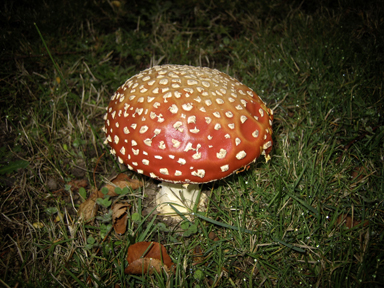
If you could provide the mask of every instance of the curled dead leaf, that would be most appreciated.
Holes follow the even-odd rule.
[[[95,218],[98,210],[98,206],[96,202],[96,200],[98,197],[98,192],[103,195],[100,191],[95,191],[97,192],[92,193],[88,199],[79,206],[78,212],[79,220],[84,220],[84,222],[88,222]]]
[[[132,245],[128,248],[127,258],[128,266],[125,270],[125,274],[133,274],[138,275],[147,274],[151,274],[155,271],[160,273],[162,268],[167,272],[168,272],[174,268],[174,264],[171,259],[163,245],[157,242],[139,242]]]
[[[71,186],[71,191],[73,192],[77,192],[81,187],[86,188],[88,185],[88,181],[85,179],[81,179],[77,180],[73,180],[67,183]]]
[[[132,179],[125,174],[121,173],[116,177],[116,178],[111,181],[114,185],[110,184],[106,184],[105,186],[108,190],[107,196],[108,195],[113,196],[117,196],[119,195],[115,193],[115,188],[118,187],[122,189],[126,187],[128,187],[132,189],[133,190],[137,189],[143,186],[143,182],[136,179]]]
[[[352,217],[347,214],[341,214],[337,219],[336,223],[339,224],[344,222],[345,226],[350,229],[360,224],[362,222],[354,219],[352,219]],[[369,225],[369,221],[367,220],[363,223],[363,227],[365,227]]]
[[[113,226],[116,233],[121,235],[125,233],[127,225],[127,211],[131,206],[130,204],[126,203],[115,203],[112,207],[112,212]]]

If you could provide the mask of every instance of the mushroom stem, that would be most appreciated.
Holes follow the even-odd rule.
[[[204,193],[200,193],[199,185],[197,184],[179,184],[167,182],[163,182],[158,186],[161,186],[160,192],[156,196],[156,203],[158,206],[157,211],[161,214],[163,214],[168,216],[177,215],[176,211],[168,204],[172,204],[177,210],[183,214],[190,214],[193,209],[200,194],[199,205],[198,208],[202,208],[202,205],[207,197]]]

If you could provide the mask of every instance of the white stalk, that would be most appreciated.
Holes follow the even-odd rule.
[[[184,214],[189,214],[192,212],[200,192],[199,185],[197,184],[178,184],[167,182],[163,182],[158,185],[162,188],[160,190],[156,195],[156,203],[158,206],[157,211],[165,216],[173,216],[178,214],[175,211],[169,204],[171,204],[180,212]],[[199,207],[205,202],[206,196],[203,192],[200,196]]]

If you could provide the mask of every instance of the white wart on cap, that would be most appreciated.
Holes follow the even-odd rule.
[[[254,91],[235,79],[215,69],[176,65],[164,65],[154,67],[143,71],[127,80],[112,97],[105,116],[106,143],[111,147],[111,153],[115,155],[120,163],[126,164],[128,168],[142,174],[161,180],[176,183],[204,183],[223,178],[248,165],[261,155],[265,155],[268,161],[272,144],[272,127],[273,113],[258,96]]]

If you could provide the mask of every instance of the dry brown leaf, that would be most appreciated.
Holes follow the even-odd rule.
[[[126,203],[115,203],[112,207],[112,212],[113,226],[116,233],[121,235],[125,233],[127,225],[127,211],[131,206],[130,204]]]
[[[132,245],[128,248],[127,258],[128,266],[125,270],[125,274],[133,274],[137,275],[148,274],[146,273],[152,274],[155,270],[160,274],[162,266],[167,272],[174,268],[174,264],[171,259],[163,245],[157,242],[139,242]]]
[[[339,224],[345,222],[345,226],[350,229],[362,223],[360,221],[353,219],[353,221],[352,222],[352,217],[347,214],[341,214],[337,219],[336,223]],[[369,223],[369,221],[367,220],[363,223],[363,227],[366,227]]]
[[[192,248],[193,260],[193,266],[196,265],[201,264],[204,260],[204,254],[202,248],[198,245],[199,246],[195,246],[193,250]]]
[[[114,185],[110,184],[106,184],[105,186],[108,190],[107,196],[108,195],[113,196],[117,196],[119,195],[115,193],[115,190],[116,186],[122,189],[126,187],[130,187],[133,190],[138,189],[138,188],[143,186],[143,182],[140,181],[136,179],[132,179],[127,176],[126,174],[120,173],[116,178],[111,181]]]
[[[66,184],[71,186],[71,191],[73,192],[77,192],[79,188],[84,187],[82,188],[86,188],[88,185],[88,181],[86,179],[82,179],[78,180],[72,180]]]
[[[105,196],[101,191],[97,190],[92,193],[87,200],[80,205],[78,212],[78,216],[86,222],[88,222],[93,219],[96,215],[98,208],[96,201],[97,198],[104,198]],[[122,189],[125,187],[129,187],[134,190],[144,185],[142,182],[138,180],[129,178],[126,174],[121,173],[111,182],[115,185],[108,184],[104,186],[108,189],[107,195],[112,197],[119,195],[114,192],[116,186]],[[74,183],[69,182],[72,184]],[[84,183],[81,184],[84,185]]]
[[[96,203],[97,196],[97,192],[92,194],[91,194],[89,198],[84,202],[81,204],[80,205],[78,212],[79,220],[83,220],[86,222],[88,222],[95,218],[98,209],[98,205]]]

